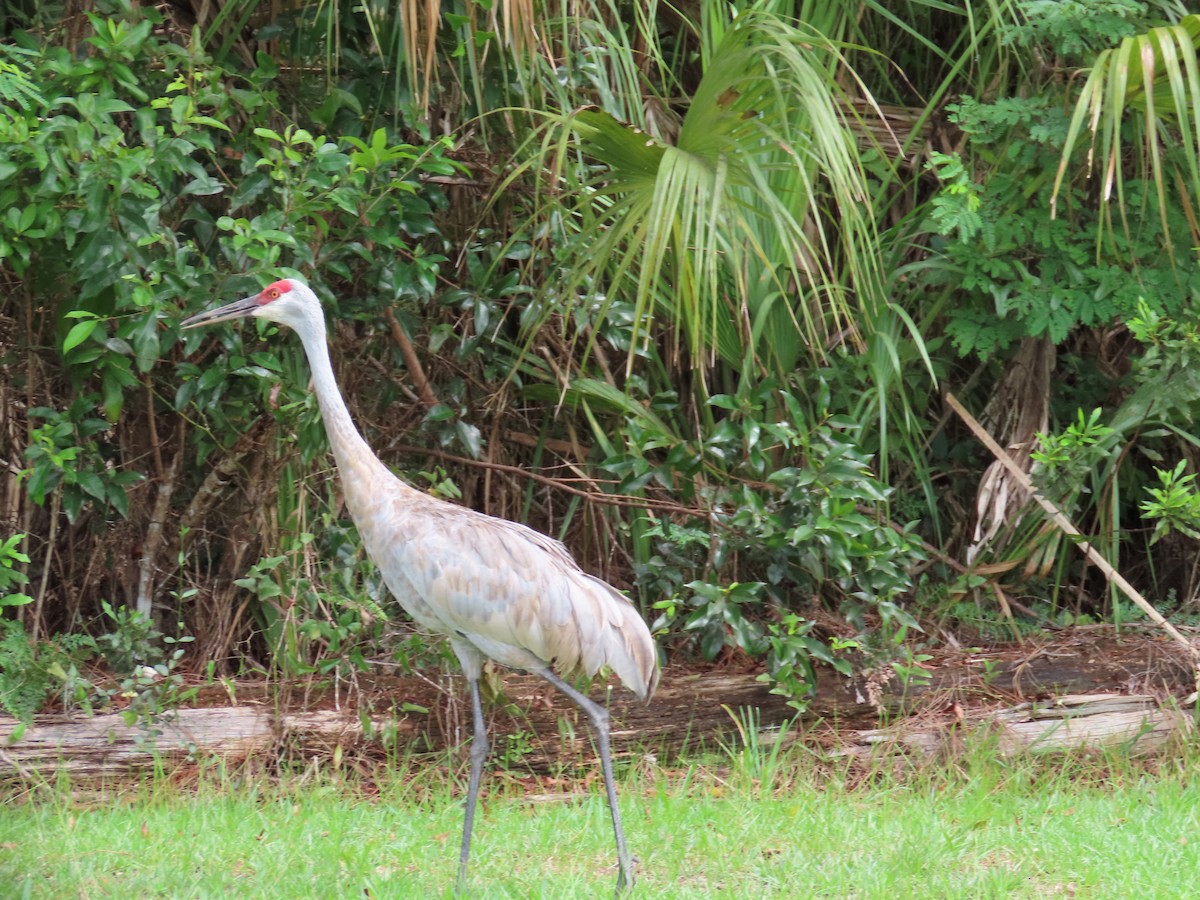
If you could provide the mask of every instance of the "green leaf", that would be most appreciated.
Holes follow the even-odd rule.
[[[193,179],[180,190],[180,195],[209,196],[221,193],[225,190],[225,185],[208,175]]]
[[[482,437],[479,427],[459,419],[456,423],[456,433],[473,458],[478,460],[482,455]]]
[[[66,354],[89,338],[96,329],[99,319],[89,318],[76,323],[69,331],[63,342],[63,353]]]
[[[115,511],[124,518],[128,518],[128,498],[126,492],[120,488],[116,488],[108,490],[108,502]]]
[[[124,382],[121,371],[114,366],[105,367],[102,379],[103,403],[106,417],[111,422],[117,422],[124,404]]]
[[[76,483],[87,493],[97,500],[105,501],[107,492],[103,481],[95,472],[87,471],[76,472]]]
[[[68,521],[72,524],[76,522],[83,505],[84,499],[83,495],[77,491],[69,489],[65,489],[62,493],[62,507],[67,517]]]
[[[97,100],[95,111],[100,114],[109,115],[117,113],[129,112],[133,112],[135,108],[124,101],[113,98]]]
[[[205,125],[225,131],[230,132],[231,130],[227,124],[209,116],[198,115],[194,115],[187,118],[188,124]]]

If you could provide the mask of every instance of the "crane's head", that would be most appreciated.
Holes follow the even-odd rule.
[[[189,317],[181,324],[184,329],[245,317],[256,317],[286,325],[303,335],[324,334],[324,319],[319,300],[313,292],[304,282],[294,278],[275,281],[257,294]]]

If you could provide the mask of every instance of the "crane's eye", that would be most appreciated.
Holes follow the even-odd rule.
[[[279,298],[280,294],[279,289],[271,288],[268,293],[269,297],[273,300]]]

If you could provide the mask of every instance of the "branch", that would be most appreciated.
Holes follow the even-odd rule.
[[[388,323],[393,338],[398,345],[405,360],[405,364],[416,386],[422,402],[428,407],[437,406],[438,400],[426,377],[418,357],[412,344],[407,335],[395,317],[391,308],[385,308],[384,317]]]
[[[402,444],[391,444],[388,448],[398,452],[411,455],[428,455],[455,463],[503,472],[532,480],[599,504],[629,508],[640,508],[657,512],[679,514],[711,519],[711,513],[705,510],[661,500],[609,494],[595,490],[585,490],[566,483],[562,480],[529,471],[521,467],[464,457],[436,449]]]
[[[1200,689],[1200,651],[1171,623],[1164,617],[1088,542],[1082,539],[1081,533],[1059,509],[1038,491],[1027,473],[1016,464],[1008,454],[961,404],[951,393],[947,392],[944,399],[979,439],[1014,477],[1063,532],[1073,537],[1077,546],[1096,567],[1133,602],[1187,651],[1193,663],[1197,685]]]
[[[162,542],[163,524],[169,511],[170,500],[181,465],[185,447],[181,444],[168,470],[162,475],[148,528],[144,547],[139,565],[139,576],[136,600],[136,610],[148,619],[152,618],[153,590],[152,582],[159,546]]]

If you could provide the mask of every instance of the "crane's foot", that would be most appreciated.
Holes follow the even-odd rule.
[[[634,887],[635,881],[634,871],[639,861],[637,857],[633,857],[627,867],[618,863],[618,875],[615,890],[615,898],[623,898],[632,893]]]

